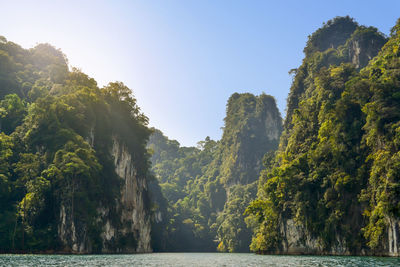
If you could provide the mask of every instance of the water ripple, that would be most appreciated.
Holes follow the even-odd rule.
[[[366,257],[347,257],[325,256],[284,256],[258,255],[247,253],[154,253],[150,254],[118,255],[0,255],[0,266],[65,266],[71,266],[75,267],[84,266],[183,266],[194,266],[198,267],[207,266],[276,266],[308,266],[312,267],[317,266],[322,266],[326,267],[335,266],[355,266],[359,267],[370,266],[400,266],[400,258]]]

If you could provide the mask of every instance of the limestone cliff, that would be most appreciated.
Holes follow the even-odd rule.
[[[314,107],[310,107],[306,102],[312,102],[317,89],[315,77],[325,68],[346,63],[352,63],[358,70],[366,66],[378,53],[387,40],[376,28],[360,26],[348,17],[338,17],[324,25],[321,29],[317,30],[310,38],[305,49],[307,53],[302,65],[297,71],[289,96],[287,116],[285,120],[284,132],[280,145],[281,156],[287,160],[294,160],[313,149],[310,144],[314,137],[311,135],[316,135],[320,132],[319,125],[323,122],[316,122],[312,120],[320,120],[310,114],[323,114],[318,108],[321,104],[317,102]],[[352,230],[358,232],[351,237],[343,235],[343,230],[337,230],[329,232],[329,240],[316,230],[310,230],[309,222],[296,218],[296,211],[286,211],[281,214],[279,225],[280,242],[275,249],[275,253],[292,254],[316,254],[345,255],[358,254],[363,255],[373,253],[377,255],[396,255],[395,248],[398,229],[391,227],[387,230],[387,241],[383,240],[384,247],[378,251],[372,252],[364,245],[349,244],[351,239],[356,240],[362,239],[361,234],[363,223],[362,215],[360,214],[361,204],[351,204],[352,206],[345,211],[341,224],[348,225]],[[312,167],[307,167],[311,169],[298,170],[297,176],[308,175],[312,172]],[[301,119],[297,119],[297,125],[293,121],[293,115],[297,112],[296,116],[303,116],[302,120],[308,121],[299,127]],[[350,199],[353,203],[357,201],[357,195],[342,196]],[[316,213],[316,209],[307,211],[310,214]],[[319,193],[319,189],[315,189],[315,199]],[[328,199],[329,190],[322,198]],[[336,44],[326,45],[326,42]],[[312,110],[309,114],[306,108]],[[301,195],[302,191],[294,194]],[[302,131],[303,137],[299,136]],[[328,177],[329,173],[323,174]],[[308,217],[315,217],[313,214]]]
[[[392,31],[392,36],[388,39],[374,27],[361,26],[348,17],[339,17],[330,21],[310,36],[305,49],[305,57],[301,66],[293,71],[295,75],[288,99],[287,113],[278,152],[268,169],[263,172],[260,180],[259,199],[249,206],[249,213],[261,222],[256,226],[251,246],[254,251],[261,253],[343,255],[374,255],[399,256],[399,212],[398,208],[399,194],[394,188],[398,187],[398,147],[394,132],[398,131],[399,84],[398,75],[398,50],[400,39],[397,25]]]
[[[149,200],[148,191],[148,186],[146,177],[141,177],[138,173],[131,153],[126,146],[121,142],[117,136],[113,136],[112,141],[112,148],[110,153],[114,161],[115,172],[121,180],[120,187],[120,191],[114,203],[108,203],[108,205],[100,204],[97,208],[97,224],[100,229],[100,235],[102,246],[100,252],[105,253],[138,253],[151,252],[151,213],[147,205]],[[58,232],[59,238],[63,244],[64,250],[74,253],[90,253],[94,251],[88,235],[89,227],[85,222],[80,221],[80,218],[74,214],[72,201],[67,200],[62,202],[60,209]]]
[[[258,96],[248,93],[234,93],[228,100],[222,139],[218,141],[212,140],[208,137],[198,143],[198,147],[181,147],[177,141],[168,139],[161,131],[155,130],[149,141],[149,148],[153,153],[152,158],[154,175],[158,178],[163,193],[169,204],[168,210],[173,212],[166,212],[165,201],[161,198],[157,199],[158,212],[153,224],[158,243],[153,245],[154,250],[161,251],[197,251],[206,252],[217,251],[244,252],[248,251],[251,237],[251,232],[244,222],[243,213],[249,202],[255,198],[257,188],[259,173],[262,168],[264,153],[276,151],[282,129],[282,120],[274,98],[264,93]],[[154,188],[151,193],[161,190]],[[162,195],[161,191],[156,197]]]
[[[334,241],[331,246],[327,249],[321,244],[321,239],[316,236],[312,236],[301,224],[296,224],[293,219],[283,220],[280,226],[282,237],[280,248],[274,253],[295,255],[304,254],[341,255],[355,255],[353,251],[349,250],[349,246],[343,236],[337,235],[334,237]],[[372,251],[366,247],[356,252],[356,254],[361,255],[393,256],[397,257],[400,256],[400,242],[399,238],[400,220],[391,218],[387,218],[387,224],[388,226],[385,234],[381,242],[382,246],[379,250]]]
[[[247,205],[255,198],[259,176],[263,166],[263,158],[266,153],[273,152],[278,148],[279,139],[282,131],[282,120],[274,98],[265,94],[257,96],[247,93],[241,94],[235,93],[228,99],[224,130],[218,155],[210,165],[209,172],[218,169],[217,178],[210,177],[220,184],[223,189],[220,194],[227,192],[212,204],[218,213],[216,220],[217,229],[218,251],[245,252],[249,251],[249,246],[251,238],[251,230],[245,225],[243,214]]]
[[[400,255],[400,220],[398,219],[391,218],[387,218],[388,229],[387,230],[387,240],[385,237],[383,243],[384,245],[383,250],[381,253],[384,255],[391,256],[395,256],[399,257]]]
[[[149,154],[146,145],[151,131],[148,127],[148,119],[140,110],[131,89],[120,82],[112,82],[100,88],[94,79],[74,68],[69,70],[67,57],[59,50],[48,44],[40,44],[30,49],[25,49],[1,36],[0,53],[5,65],[1,68],[0,117],[0,142],[7,142],[6,146],[0,145],[0,155],[7,154],[1,159],[0,188],[0,252],[38,252],[51,251],[69,253],[126,253],[151,251],[150,239],[152,210],[148,183],[153,182],[150,172]],[[16,78],[22,71],[24,76]]]
[[[120,143],[115,136],[113,139],[113,143],[112,156],[113,154],[116,172],[123,180],[121,190],[121,216],[120,218],[122,226],[119,230],[122,235],[133,235],[137,243],[135,250],[137,252],[151,252],[150,240],[151,242],[150,233],[151,228],[150,219],[150,212],[146,205],[145,201],[148,200],[148,187],[146,177],[140,177],[137,173],[132,156],[128,151],[127,147]]]
[[[262,161],[264,154],[277,148],[282,128],[282,120],[273,97],[263,94],[259,96],[255,96],[247,93],[241,94],[235,93],[228,100],[224,131],[222,136],[219,156],[213,161],[220,162],[219,170],[220,169],[219,179],[224,183],[224,187],[228,189],[231,185],[238,184],[249,184],[257,180],[262,167]]]

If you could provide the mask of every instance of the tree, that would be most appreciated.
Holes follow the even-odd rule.
[[[0,101],[0,130],[4,131],[7,135],[13,132],[17,126],[21,124],[25,116],[27,111],[26,104],[15,94],[11,94],[6,96],[3,100]]]

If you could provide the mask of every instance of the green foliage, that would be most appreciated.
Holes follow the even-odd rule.
[[[217,251],[243,252],[248,251],[251,238],[251,230],[245,223],[243,214],[247,206],[256,196],[257,178],[262,166],[261,162],[265,152],[276,150],[281,130],[281,118],[274,99],[270,96],[263,94],[257,97],[251,94],[232,94],[228,102],[223,136],[220,141],[216,142],[207,137],[204,141],[199,142],[197,148],[191,147],[180,147],[178,141],[170,140],[159,131],[155,130],[149,141],[149,149],[152,153],[153,171],[160,182],[162,192],[170,204],[170,224],[166,226],[169,230],[166,238],[169,242],[167,249],[174,251]]]
[[[360,26],[349,17],[336,17],[310,36],[305,49],[305,57],[300,67],[291,71],[294,76],[288,99],[286,119],[282,128],[280,115],[272,96],[234,93],[228,100],[222,139],[215,142],[208,137],[195,147],[181,147],[179,143],[164,136],[161,131],[147,128],[148,119],[141,111],[130,89],[121,82],[113,82],[100,89],[95,80],[76,69],[69,70],[65,54],[50,45],[40,44],[28,51],[0,36],[0,252],[62,250],[58,229],[62,217],[78,230],[76,236],[91,245],[93,252],[101,252],[103,224],[99,219],[99,206],[107,209],[110,223],[116,228],[122,227],[117,219],[121,179],[115,173],[114,159],[109,155],[115,142],[121,142],[131,154],[138,176],[148,178],[149,190],[143,192],[146,208],[152,211],[152,237],[154,250],[185,251],[244,251],[251,250],[260,253],[280,253],[285,245],[285,227],[290,219],[302,232],[301,242],[307,239],[316,240],[323,253],[330,253],[335,246],[343,246],[351,253],[358,253],[368,248],[377,253],[384,252],[389,225],[400,220],[400,21],[394,26],[389,40],[375,28]],[[127,233],[112,241],[117,250],[122,246],[137,247],[135,233]]]
[[[18,45],[8,41],[3,36],[3,40],[0,44],[0,95],[0,99],[3,99],[5,95],[16,93],[20,98],[26,98],[28,95],[33,85],[40,79],[47,80],[52,83],[56,83],[60,84],[64,83],[65,78],[68,74],[68,65],[65,57],[60,50],[58,50],[48,44],[40,44],[29,50],[25,50]]]
[[[350,36],[357,28],[358,24],[354,20],[348,16],[344,17],[336,17],[326,23],[319,29],[312,34],[308,39],[307,44],[303,52],[308,56],[318,51],[324,51],[330,48],[336,48],[340,45],[344,44]]]
[[[275,252],[279,246],[279,243],[281,240],[279,228],[279,222],[278,213],[274,210],[272,202],[267,200],[255,200],[249,205],[245,211],[245,215],[248,215],[245,220],[248,225],[253,229],[254,233],[250,246],[250,250],[257,252]]]
[[[166,210],[164,216],[167,223],[159,227],[163,227],[167,228],[167,232],[163,238],[165,245],[161,250],[176,251],[211,251],[215,250],[215,246],[213,242],[213,237],[208,230],[208,223],[207,218],[210,212],[210,204],[204,192],[202,192],[204,188],[211,185],[205,181],[200,179],[205,170],[214,157],[217,145],[217,143],[208,137],[203,141],[199,142],[197,148],[193,147],[181,147],[177,141],[169,139],[163,135],[161,131],[154,129],[154,133],[150,137],[148,148],[152,153],[153,171],[160,184],[162,194],[168,203],[168,213]]]
[[[63,249],[58,230],[60,223],[60,209],[65,213],[64,227],[73,224],[79,238],[89,244],[94,252],[100,252],[103,245],[100,235],[103,227],[98,210],[99,205],[109,210],[108,218],[115,228],[119,227],[117,206],[120,192],[120,179],[116,174],[113,159],[110,153],[115,138],[122,142],[133,155],[138,173],[141,177],[148,177],[149,160],[146,145],[151,130],[147,128],[148,119],[140,111],[130,89],[120,82],[111,83],[102,89],[98,88],[96,81],[75,68],[70,71],[64,53],[48,44],[40,44],[27,51],[3,38],[0,42],[0,199],[0,252],[59,250]],[[136,246],[135,236],[128,235],[116,241]],[[148,192],[142,192],[146,200]]]
[[[255,199],[257,187],[257,181],[247,185],[235,185],[229,188],[229,197],[226,202],[223,211],[218,214],[216,221],[218,226],[217,235],[219,239],[218,250],[224,252],[224,251],[235,252],[239,251],[242,252],[248,251],[251,237],[251,228],[247,227],[243,215],[250,202]]]
[[[306,56],[301,67],[297,69],[288,100],[288,109],[279,151],[274,160],[269,163],[268,168],[273,164],[273,168],[262,172],[257,200],[252,203],[247,210],[249,223],[255,226],[251,249],[261,253],[278,251],[282,249],[284,232],[277,227],[283,227],[288,220],[292,220],[306,231],[304,237],[317,239],[323,251],[328,252],[334,247],[343,244],[350,253],[358,253],[367,246],[376,251],[382,251],[388,224],[400,218],[399,193],[399,157],[398,126],[400,117],[398,91],[400,87],[399,56],[398,49],[400,42],[396,29],[385,46],[386,38],[374,28],[359,26],[347,17],[330,21],[310,37],[305,50]],[[374,57],[381,48],[379,55],[369,62],[370,58]],[[369,65],[359,71],[365,64]],[[355,47],[359,50],[356,54]]]
[[[19,126],[22,122],[22,121],[26,114],[26,104],[15,94],[11,94],[6,96],[3,100],[0,101],[0,129],[7,134],[9,134],[13,132],[17,126]]]
[[[368,156],[367,160],[371,165],[368,187],[363,193],[363,200],[369,200],[369,206],[365,212],[368,222],[364,229],[364,234],[368,241],[368,245],[374,249],[381,249],[385,234],[391,219],[399,220],[400,216],[400,207],[399,203],[400,195],[400,134],[400,100],[399,96],[400,80],[400,55],[399,51],[400,37],[400,21],[392,28],[391,37],[380,53],[362,73],[361,79],[370,85],[371,98],[369,102],[364,105],[363,111],[366,115],[366,123],[364,127],[366,131],[364,138],[367,145],[371,148],[371,152]]]

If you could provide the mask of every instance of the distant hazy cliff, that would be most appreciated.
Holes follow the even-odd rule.
[[[247,93],[241,94],[235,93],[228,100],[222,139],[217,142],[207,138],[199,143],[198,148],[192,147],[180,147],[178,142],[167,138],[157,129],[150,138],[149,147],[153,152],[152,159],[154,172],[160,183],[162,191],[171,205],[173,221],[172,225],[164,225],[164,227],[173,230],[166,234],[170,244],[160,250],[197,251],[248,251],[250,242],[251,232],[244,222],[243,213],[249,202],[255,198],[259,174],[262,167],[263,156],[266,152],[276,150],[282,129],[282,120],[273,97],[264,94],[257,96]]]

